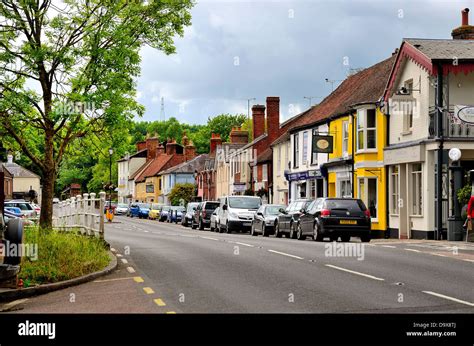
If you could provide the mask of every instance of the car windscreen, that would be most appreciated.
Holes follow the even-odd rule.
[[[188,212],[192,212],[194,207],[198,207],[196,206],[200,203],[189,203],[187,206],[187,210]]]
[[[5,204],[5,206],[11,206],[20,208],[23,211],[28,211],[33,210],[33,208],[30,204],[26,203],[13,203],[11,204]]]
[[[205,210],[215,210],[219,205],[219,203],[217,202],[206,202],[205,205]]]
[[[300,210],[305,208],[309,203],[309,201],[298,201],[294,202],[290,209],[290,210],[295,211],[300,211]]]
[[[280,212],[279,211],[281,208],[285,208],[282,206],[268,206],[267,208],[266,206],[265,213],[268,215],[279,215]]]
[[[152,205],[151,209],[153,210],[157,210],[160,209],[161,205],[160,207],[160,204],[155,204],[157,203],[153,204]]]
[[[164,211],[168,211],[172,208],[169,206],[163,206],[161,210]]]
[[[120,208],[128,208],[128,205],[127,204],[119,203],[118,206]]]
[[[335,199],[333,200],[326,200],[324,204],[324,208],[332,210],[333,209],[358,210],[366,211],[366,208],[364,204],[361,200],[349,199]]]
[[[259,198],[245,197],[230,197],[228,198],[229,202],[229,207],[233,208],[242,209],[258,209],[261,205],[261,201]]]
[[[150,204],[146,203],[140,203],[137,205],[141,208],[147,209],[147,208],[149,209],[150,208]]]

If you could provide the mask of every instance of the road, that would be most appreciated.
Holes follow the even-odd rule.
[[[253,237],[247,234],[223,234],[201,231],[156,221],[116,217],[115,222],[106,226],[106,237],[119,259],[120,267],[116,273],[95,282],[33,298],[22,304],[21,312],[124,312],[189,313],[400,313],[405,312],[474,313],[474,246],[458,243],[458,250],[452,248],[453,243],[428,241],[400,241],[380,240],[364,245],[354,238],[351,243],[359,253],[329,253],[334,243],[306,241],[269,237]],[[71,292],[75,292],[78,304],[65,304]]]
[[[107,239],[118,252],[127,258],[127,262],[173,311],[189,313],[288,312],[336,313],[413,312],[474,312],[474,247],[454,250],[433,242],[398,243],[394,242],[378,242],[364,246],[363,257],[331,256],[327,248],[333,244],[328,242],[301,241],[268,237],[253,237],[247,234],[222,234],[184,228],[178,225],[120,217],[117,224],[107,225]],[[359,248],[363,243],[356,243]]]

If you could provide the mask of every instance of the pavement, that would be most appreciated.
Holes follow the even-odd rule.
[[[122,216],[116,218],[114,223],[106,225],[106,238],[119,260],[118,270],[93,282],[18,302],[7,308],[15,312],[119,312],[178,313],[419,313],[474,313],[474,244],[461,242],[379,239],[367,244],[354,239],[349,243],[314,242],[310,239],[303,241],[271,237],[253,237],[247,234],[224,234],[195,230],[178,225],[149,220],[132,219]]]

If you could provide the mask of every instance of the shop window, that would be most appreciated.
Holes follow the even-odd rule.
[[[398,166],[393,166],[391,169],[390,177],[390,181],[391,203],[391,213],[395,215],[399,215],[399,170]]]
[[[340,181],[340,192],[339,197],[346,198],[351,198],[352,196],[352,188],[351,183],[349,179],[345,179]]]
[[[423,187],[422,178],[423,178],[422,173],[422,165],[418,163],[419,164],[413,164],[412,167],[412,215],[416,215],[419,216],[423,215],[423,190],[422,192]]]
[[[316,181],[315,179],[311,179],[309,182],[309,198],[314,199],[316,198]]]
[[[377,213],[378,197],[377,188],[378,178],[359,178],[358,194],[358,198],[362,200],[365,204],[369,210],[372,218],[377,219]]]

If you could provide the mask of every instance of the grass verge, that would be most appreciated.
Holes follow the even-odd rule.
[[[41,230],[37,227],[26,227],[23,243],[27,244],[37,244],[37,258],[23,257],[19,277],[24,283],[24,287],[33,286],[39,284],[52,283],[66,280],[82,276],[103,269],[108,265],[110,260],[108,252],[103,243],[99,238],[84,236],[78,232],[74,231],[65,232],[52,230]]]

